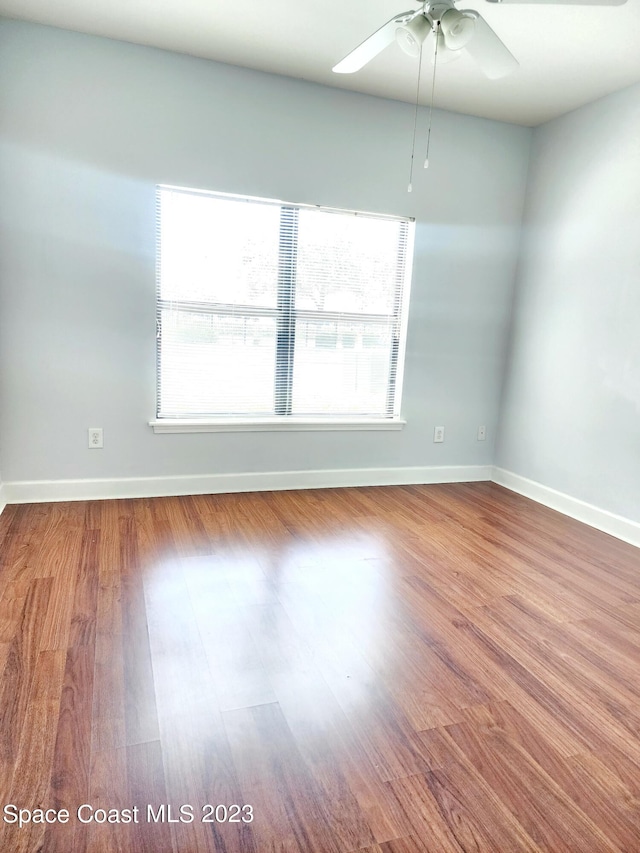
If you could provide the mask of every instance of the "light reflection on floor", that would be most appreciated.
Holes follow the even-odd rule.
[[[186,703],[200,710],[210,701],[221,711],[274,702],[285,688],[288,695],[298,682],[302,691],[312,675],[329,685],[337,679],[350,704],[366,707],[375,678],[368,660],[379,660],[384,653],[384,627],[391,615],[392,599],[387,590],[392,579],[384,538],[355,532],[352,536],[342,534],[319,541],[299,541],[282,546],[220,546],[210,555],[172,557],[159,561],[147,571],[144,582],[157,692],[178,712],[184,713]],[[205,662],[213,684],[213,696],[206,690],[207,678],[197,678]]]

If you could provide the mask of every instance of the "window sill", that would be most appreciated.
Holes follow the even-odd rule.
[[[363,431],[378,430],[395,431],[403,429],[407,421],[399,418],[389,419],[348,419],[318,420],[299,418],[286,420],[282,418],[252,419],[181,419],[163,418],[150,421],[149,425],[153,428],[154,433],[191,433],[224,432],[301,431]]]

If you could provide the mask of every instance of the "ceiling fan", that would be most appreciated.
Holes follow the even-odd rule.
[[[354,73],[362,68],[394,41],[410,56],[418,57],[426,40],[433,34],[437,40],[436,45],[439,63],[457,58],[464,49],[489,79],[496,79],[506,76],[518,67],[518,62],[494,31],[476,10],[456,10],[453,0],[427,0],[417,9],[397,14],[352,51],[331,70],[337,73]],[[623,5],[627,0],[486,0],[492,3],[518,3],[599,6]]]

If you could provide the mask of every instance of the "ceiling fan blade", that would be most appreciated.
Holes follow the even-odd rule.
[[[354,73],[363,67],[394,41],[396,30],[399,24],[408,22],[423,11],[419,9],[398,14],[376,31],[338,63],[331,70],[336,73]]]
[[[518,62],[493,30],[479,14],[472,10],[464,10],[464,16],[471,16],[475,18],[475,31],[473,36],[465,46],[466,50],[478,65],[486,76],[491,79],[496,79],[506,76],[514,71],[519,66]]]
[[[495,4],[506,3],[514,3],[535,5],[542,4],[565,5],[605,6],[616,6],[625,4],[628,0],[487,0],[487,2]]]

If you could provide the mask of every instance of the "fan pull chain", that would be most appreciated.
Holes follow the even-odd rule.
[[[422,62],[422,43],[420,49],[416,95],[416,100],[414,116],[413,134],[409,177],[408,192],[412,193],[412,184],[416,137],[417,123],[419,107],[419,97]]]
[[[429,154],[431,130],[434,96],[436,73],[438,46],[440,31],[440,22],[437,21],[435,33],[435,47],[432,82],[428,127],[426,153],[424,164],[424,168],[427,169],[429,165]]]

